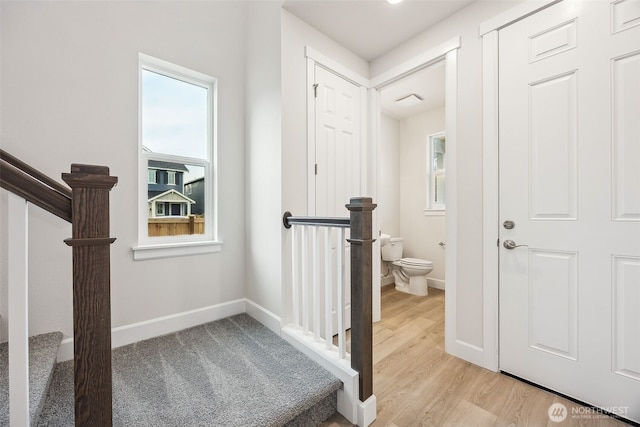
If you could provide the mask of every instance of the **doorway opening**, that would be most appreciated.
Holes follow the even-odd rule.
[[[442,73],[443,77],[436,80],[440,83],[434,85],[442,91],[444,100],[440,107],[433,106],[432,110],[439,110],[439,113],[432,114],[432,120],[440,123],[430,130],[423,131],[420,148],[423,155],[408,154],[421,160],[422,165],[417,172],[418,178],[413,178],[416,183],[421,181],[423,190],[414,190],[420,206],[418,220],[422,221],[426,220],[434,225],[439,221],[444,223],[443,237],[436,240],[436,251],[430,251],[423,259],[436,258],[440,255],[440,272],[433,275],[429,284],[433,287],[446,288],[445,337],[445,348],[448,353],[458,355],[465,352],[456,338],[456,281],[457,225],[454,220],[445,221],[445,213],[450,218],[456,219],[457,205],[456,161],[457,115],[457,50],[461,41],[457,38],[414,58],[375,78],[371,82],[374,94],[372,112],[373,127],[377,140],[376,146],[377,154],[373,175],[375,179],[375,197],[378,202],[376,224],[380,233],[386,233],[387,221],[394,215],[392,207],[390,215],[384,207],[386,203],[399,208],[396,212],[397,219],[401,217],[402,200],[402,194],[398,189],[399,199],[394,202],[386,202],[385,187],[385,148],[383,140],[385,129],[383,121],[390,122],[385,116],[382,105],[384,96],[388,95],[395,100],[404,98],[408,95],[414,101],[422,95],[411,92],[403,97],[392,91],[396,83],[400,86],[405,78],[417,77],[422,76],[425,82],[432,81],[435,74]],[[433,150],[429,148],[429,135],[433,136],[444,132],[446,144],[446,156],[441,164],[445,165],[446,175],[446,208],[439,211],[427,202],[427,166],[434,158],[428,159],[426,152],[433,154]],[[374,260],[374,273],[385,274],[380,256]],[[404,229],[400,221],[395,224],[397,234],[407,234],[408,221]],[[408,241],[407,254],[412,253],[421,244]],[[411,181],[407,180],[405,186],[405,194],[410,194]],[[380,315],[380,307],[374,306],[374,319],[376,311]],[[397,186],[401,187],[400,179],[397,177]],[[429,73],[435,73],[429,79]],[[432,279],[441,279],[441,283]],[[387,284],[379,280],[380,285]],[[377,290],[382,292],[382,285]]]
[[[446,205],[446,172],[445,63],[441,60],[401,78],[380,89],[380,136],[378,148],[378,180],[377,185],[378,227],[384,237],[381,241],[383,257],[380,272],[380,286],[395,285],[396,290],[420,294],[428,293],[428,289],[417,289],[417,284],[411,289],[403,269],[391,262],[395,257],[408,258],[424,261],[424,265],[432,268],[425,277],[428,288],[445,289]],[[387,245],[398,246],[392,255]]]

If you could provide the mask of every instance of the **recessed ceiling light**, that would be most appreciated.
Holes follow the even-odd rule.
[[[390,4],[397,4],[403,1],[401,0],[388,0],[386,1]]]
[[[411,106],[416,105],[423,101],[423,98],[416,94],[411,94],[404,97],[400,98],[395,101],[398,106],[407,107]]]

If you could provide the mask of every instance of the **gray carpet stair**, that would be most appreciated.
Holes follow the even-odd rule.
[[[283,426],[315,426],[336,412],[337,391],[342,385],[340,381],[250,316],[242,314],[113,350],[113,425],[125,427],[200,426],[250,427]],[[58,364],[38,425],[43,426],[73,426],[73,370],[71,361]]]
[[[63,335],[61,332],[54,332],[30,337],[29,341],[29,372],[30,418],[32,425],[38,417],[41,411],[56,363],[56,357]],[[9,426],[9,389],[8,356],[8,344],[4,343],[0,345],[0,426]]]

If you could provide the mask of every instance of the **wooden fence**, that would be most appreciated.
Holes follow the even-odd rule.
[[[150,237],[183,235],[196,234],[204,234],[204,218],[199,216],[191,215],[187,217],[175,217],[153,218],[148,218],[148,234]]]

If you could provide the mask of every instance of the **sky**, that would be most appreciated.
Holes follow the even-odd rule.
[[[143,145],[153,152],[197,158],[206,160],[207,134],[207,89],[199,86],[142,69],[142,113]]]

